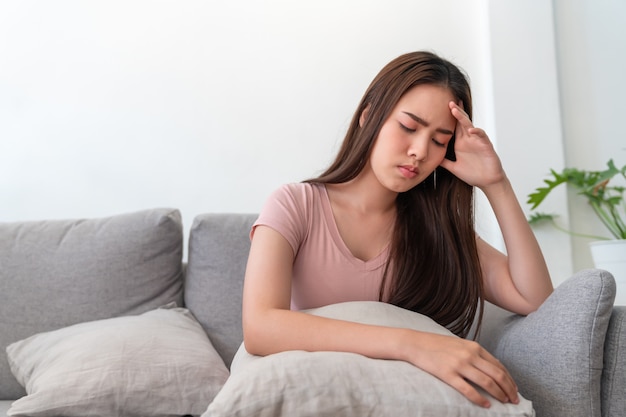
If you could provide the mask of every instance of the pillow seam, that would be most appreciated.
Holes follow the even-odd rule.
[[[612,398],[613,394],[614,386],[615,388],[614,377],[609,382],[607,389],[608,389],[608,397]],[[620,351],[620,338],[617,338],[616,342],[617,346],[613,350],[612,348],[613,357],[616,357],[618,352]],[[621,330],[623,327],[624,319],[624,315],[621,315],[615,327]],[[616,370],[617,364],[617,360],[613,360],[612,369],[610,369],[610,374],[614,375]],[[608,410],[603,410],[608,417],[610,415],[611,405],[611,401],[607,402]]]
[[[596,334],[598,331],[598,316],[602,303],[600,302],[603,294],[606,289],[606,280],[603,273],[600,274],[601,282],[601,286],[596,299],[596,305],[593,317],[592,323],[588,348],[588,353],[591,358],[593,344]],[[588,376],[587,380],[589,385],[589,392],[594,392],[594,388],[592,385],[594,367],[590,365],[588,372]],[[591,395],[590,402],[589,401],[590,406],[589,415],[594,417],[597,415],[592,411],[600,405],[596,405],[594,399],[594,395]],[[603,341],[601,351],[602,355],[602,359],[604,362],[604,343]],[[601,397],[601,387],[599,393]]]

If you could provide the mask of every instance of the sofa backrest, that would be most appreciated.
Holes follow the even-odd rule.
[[[190,229],[187,268],[185,282],[184,298],[185,306],[190,310],[205,329],[214,346],[229,368],[235,354],[243,339],[241,319],[242,293],[245,270],[250,246],[249,232],[253,223],[257,219],[257,214],[245,214],[231,213],[225,214],[209,213],[196,216]]]
[[[126,315],[139,314],[172,302],[182,305],[182,262],[183,232],[180,212],[175,209],[153,209],[95,219],[87,219],[0,223],[0,350],[0,400],[14,400],[26,394],[10,372],[5,350],[9,344],[41,332],[50,331],[78,323]]]

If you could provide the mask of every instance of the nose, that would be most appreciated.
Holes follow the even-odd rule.
[[[422,161],[426,160],[428,156],[429,142],[430,141],[428,138],[420,136],[413,139],[408,149],[408,153],[411,158],[415,158],[418,161]]]

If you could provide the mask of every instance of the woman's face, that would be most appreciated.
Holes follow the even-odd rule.
[[[417,85],[402,96],[383,125],[373,147],[369,162],[374,175],[383,186],[395,192],[407,191],[420,183],[432,173],[445,157],[447,146],[453,135],[456,125],[456,120],[450,112],[449,103],[455,99],[449,89],[436,85]]]

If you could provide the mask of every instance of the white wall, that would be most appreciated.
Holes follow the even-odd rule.
[[[498,151],[522,206],[528,211],[527,196],[537,188],[551,168],[560,169],[564,168],[564,155],[558,85],[557,62],[554,28],[554,16],[552,3],[542,0],[489,0],[490,41],[492,61],[493,107]],[[558,285],[572,274],[570,237],[549,227],[535,228],[535,233],[544,253],[554,284]],[[542,210],[549,212],[561,212],[566,220],[567,214],[566,189],[555,191],[555,196],[541,206]]]
[[[539,186],[552,168],[558,170],[568,166],[602,170],[610,157],[620,166],[626,165],[626,137],[620,124],[625,110],[626,84],[621,80],[626,71],[626,32],[622,22],[626,21],[626,2],[610,0],[488,0],[489,12],[493,100],[495,128],[491,136],[496,138],[498,150],[520,200],[525,202],[529,193]],[[555,285],[561,284],[572,272],[593,266],[588,245],[590,239],[573,238],[547,225],[535,229]],[[541,211],[559,214],[562,225],[587,234],[609,236],[598,220],[574,193],[563,188],[555,191],[541,206]]]
[[[354,109],[371,78],[387,61],[404,52],[430,48],[459,64],[470,74],[475,98],[475,121],[491,134],[522,203],[550,167],[581,159],[602,148],[598,161],[603,162],[606,154],[619,154],[624,146],[614,131],[623,106],[618,101],[625,95],[618,76],[624,73],[623,42],[623,6],[613,2],[554,0],[460,0],[320,1],[306,3],[283,0],[248,0],[225,2],[157,0],[111,1],[0,1],[0,221],[99,216],[159,206],[179,207],[187,230],[194,216],[206,212],[257,212],[268,193],[281,183],[306,179],[326,167],[335,152]],[[537,231],[557,284],[572,271],[569,240],[551,230]],[[491,215],[481,202],[478,218],[480,231],[495,245],[501,243]],[[594,113],[593,135],[582,135],[579,123]],[[592,98],[582,107],[570,107],[585,100],[569,98],[562,91]],[[549,203],[557,210],[565,206],[565,194]],[[593,66],[586,57],[599,61]]]
[[[613,0],[554,0],[556,13],[556,32],[558,43],[559,74],[565,150],[567,165],[594,170],[605,168],[608,160],[613,157],[618,166],[626,165],[626,136],[623,125],[625,110],[626,85],[623,79],[626,72],[626,30],[624,26],[626,19],[626,2]],[[570,207],[569,226],[578,232],[609,237],[609,234],[581,199],[572,193],[569,197]],[[576,237],[571,239],[574,250],[573,265],[576,270],[593,266],[588,245],[593,240]]]
[[[0,2],[0,221],[96,216],[160,206],[180,207],[187,229],[196,214],[213,211],[257,212],[269,192],[283,182],[298,181],[316,174],[330,162],[363,91],[378,70],[396,55],[416,49],[433,49],[464,67],[472,77],[480,115],[485,91],[485,12],[481,1],[344,1],[324,0],[306,3],[276,0],[228,2],[184,1],[41,1]]]

